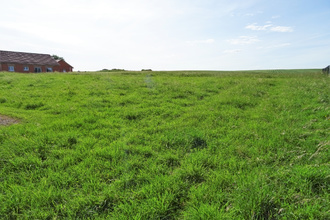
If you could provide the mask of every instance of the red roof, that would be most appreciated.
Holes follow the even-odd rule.
[[[4,63],[23,64],[27,64],[44,65],[57,66],[59,65],[53,57],[47,54],[28,53],[22,52],[2,51],[0,49],[0,63]]]
[[[62,61],[63,62],[67,65],[73,68],[74,67],[69,64],[63,59],[58,59],[56,60],[58,63]]]

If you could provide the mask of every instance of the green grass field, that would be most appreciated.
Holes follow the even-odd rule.
[[[58,73],[32,74],[23,74],[0,72],[0,114],[17,119],[19,123],[8,126],[0,125],[0,219],[330,219],[330,166],[329,139],[330,117],[330,77],[323,75],[320,70],[270,70],[259,71],[215,72],[211,71],[161,72],[132,72],[128,71],[62,74]]]

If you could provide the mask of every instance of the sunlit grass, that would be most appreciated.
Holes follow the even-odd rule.
[[[124,219],[330,219],[329,121],[329,77],[322,75],[320,70],[270,70],[268,71],[207,72],[197,71],[165,72],[130,72],[126,71],[64,74],[21,74],[0,72],[0,114],[18,119],[20,123],[9,126],[0,126],[0,218],[7,219],[99,218]]]

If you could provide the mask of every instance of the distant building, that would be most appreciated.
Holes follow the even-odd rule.
[[[0,49],[0,71],[18,72],[25,73],[51,72],[53,72],[55,68],[60,65],[49,55],[47,54],[27,53],[23,52],[1,51]]]
[[[59,65],[59,67],[58,65],[55,69],[55,71],[62,72],[71,72],[73,71],[73,67],[69,64],[63,59],[58,59],[60,60],[56,60]]]
[[[330,65],[326,67],[327,68],[322,69],[323,73],[328,74],[330,74]]]
[[[57,61],[50,55],[46,54],[28,53],[24,52],[2,51],[0,49],[0,71],[18,72],[23,73],[31,73],[48,72],[52,72],[56,71],[61,72],[72,72],[73,67],[66,62],[62,59]]]

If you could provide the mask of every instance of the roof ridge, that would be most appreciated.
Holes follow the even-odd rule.
[[[30,52],[26,52],[12,51],[4,50],[0,50],[0,52],[6,52],[15,53],[19,53],[34,54],[45,55],[49,55],[51,54],[40,53]]]

